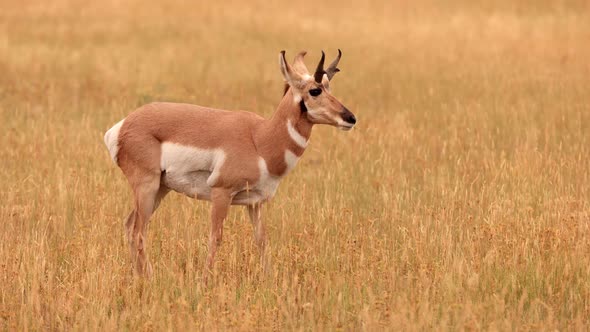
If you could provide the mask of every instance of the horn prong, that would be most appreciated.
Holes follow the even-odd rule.
[[[337,66],[341,58],[342,54],[341,50],[339,48],[338,51],[338,55],[336,58],[329,66],[326,70],[326,74],[327,74],[329,79],[331,80],[336,73],[340,71],[340,70]]]

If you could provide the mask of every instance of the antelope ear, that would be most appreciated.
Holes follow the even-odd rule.
[[[279,59],[279,63],[281,71],[286,83],[293,88],[302,89],[304,86],[305,81],[301,74],[294,70],[285,59],[285,52],[284,50],[280,52]]]
[[[330,81],[327,74],[324,74],[322,78],[321,83],[326,91],[330,92]]]
[[[293,63],[292,68],[301,75],[304,76],[309,75],[308,69],[307,68],[304,62],[304,58],[307,53],[306,51],[300,51],[295,57]]]

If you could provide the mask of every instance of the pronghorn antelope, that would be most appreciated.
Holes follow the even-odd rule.
[[[274,195],[280,181],[295,165],[306,148],[314,124],[327,124],[349,131],[356,123],[355,116],[330,93],[329,82],[338,70],[337,66],[341,53],[328,68],[324,69],[324,52],[313,76],[310,75],[303,61],[306,52],[299,52],[291,66],[285,59],[285,52],[281,51],[279,58],[280,68],[288,88],[271,119],[265,119],[252,112],[218,110],[189,104],[157,102],[141,106],[106,132],[104,140],[111,156],[127,178],[134,195],[134,208],[127,218],[125,226],[130,253],[137,274],[150,277],[152,269],[148,259],[146,230],[149,219],[167,193],[172,190],[198,199],[212,201],[209,247],[206,268],[212,270],[216,251],[222,239],[223,223],[230,205],[246,205],[254,228],[254,238],[263,256],[266,243],[265,227],[261,219],[261,205]]]

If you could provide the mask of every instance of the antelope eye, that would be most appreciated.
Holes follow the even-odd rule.
[[[309,94],[314,97],[315,97],[320,95],[322,91],[320,88],[315,88],[317,89],[313,89],[309,90]]]

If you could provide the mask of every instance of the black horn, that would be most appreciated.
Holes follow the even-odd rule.
[[[340,49],[338,49],[338,55],[334,61],[330,64],[328,68],[324,70],[325,54],[322,50],[322,56],[319,62],[314,74],[314,78],[316,82],[321,83],[324,74],[326,74],[330,81],[336,73],[340,71],[340,70],[337,66],[341,58],[342,53]]]
[[[322,55],[315,72],[314,74],[314,78],[316,82],[321,83],[323,75],[325,74],[324,68],[323,67],[325,59],[325,54],[323,50],[322,51]]]

